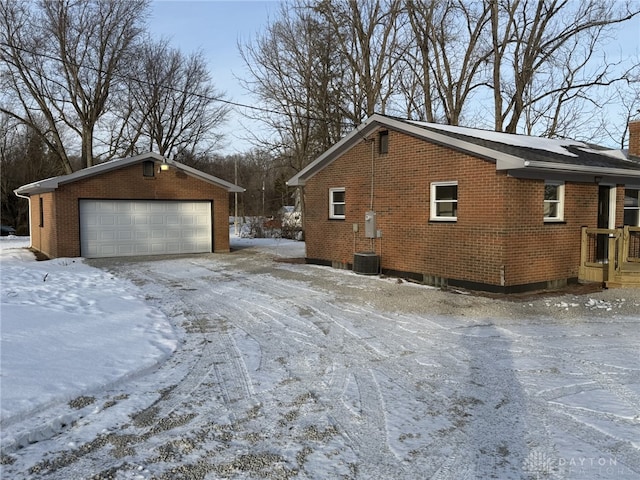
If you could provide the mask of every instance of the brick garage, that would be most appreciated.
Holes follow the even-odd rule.
[[[640,162],[596,152],[577,142],[558,141],[475,130],[406,122],[375,114],[363,124],[290,180],[289,185],[302,187],[304,197],[304,221],[307,262],[352,269],[356,253],[372,252],[379,256],[381,272],[414,279],[429,284],[458,286],[505,293],[560,286],[577,279],[580,258],[581,226],[599,226],[599,209],[605,199],[610,207],[606,221],[610,228],[622,224],[626,188],[640,186]],[[455,182],[457,210],[456,218],[441,218],[432,216],[432,189],[447,185]],[[333,189],[344,190],[343,218],[331,218]],[[561,195],[561,215],[546,219],[545,207],[552,208],[554,192]],[[372,239],[367,236],[365,218],[366,211],[375,211],[375,232]]]
[[[110,161],[63,176],[45,180],[20,187],[15,193],[30,200],[30,230],[32,247],[50,258],[88,256],[94,257],[165,253],[229,252],[229,193],[245,191],[240,187],[177,162],[169,161],[156,154],[151,153],[129,158]]]

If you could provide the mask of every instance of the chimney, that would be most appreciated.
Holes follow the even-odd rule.
[[[640,119],[630,121],[628,125],[629,133],[629,154],[640,158]]]

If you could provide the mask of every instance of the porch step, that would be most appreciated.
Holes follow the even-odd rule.
[[[607,288],[629,287],[633,287],[640,288],[640,268],[636,268],[632,270],[622,270],[618,273],[610,280],[605,282]]]

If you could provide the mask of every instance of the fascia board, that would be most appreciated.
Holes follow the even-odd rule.
[[[166,163],[184,172],[193,177],[221,187],[232,193],[241,193],[247,190],[243,188],[219,178],[205,173],[193,168],[175,161],[167,160]]]
[[[109,161],[87,168],[79,170],[71,174],[57,177],[57,186],[73,182],[85,178],[97,175],[138,163],[144,160],[152,160],[161,162],[166,161],[163,156],[152,152],[146,153],[123,159],[117,159]]]
[[[146,153],[123,159],[118,159],[106,162],[65,175],[59,176],[36,182],[23,186],[13,192],[22,195],[27,195],[50,192],[56,190],[59,186],[122,168],[139,163],[145,160],[152,160],[159,163],[166,163],[194,177],[221,187],[232,193],[240,193],[245,191],[245,189],[221,179],[174,161],[167,159],[161,155],[153,152]]]
[[[288,186],[304,186],[307,180],[324,168],[329,165],[341,155],[361,141],[377,127],[377,123],[382,123],[381,120],[386,118],[376,114],[370,117],[322,154],[316,159],[286,182]]]
[[[533,161],[526,161],[524,167],[527,169],[532,169],[560,171],[608,176],[618,176],[640,178],[640,169],[628,169],[601,167],[581,165],[576,165],[560,163]]]
[[[17,194],[26,195],[51,192],[55,190],[61,185],[67,184],[79,180],[124,167],[138,162],[144,159],[149,159],[162,162],[165,161],[164,157],[156,153],[151,152],[124,159],[117,159],[76,171],[72,173],[35,182],[20,187],[13,192]]]
[[[503,170],[524,167],[523,159],[455,138],[414,125],[385,116],[374,114],[362,124],[346,136],[287,182],[291,186],[303,186],[307,180],[334,161],[342,154],[377,128],[389,128],[422,139],[486,159],[497,162],[498,169]]]
[[[20,196],[29,196],[35,194],[44,193],[48,193],[54,191],[57,187],[57,182],[48,182],[48,180],[42,180],[44,181],[37,182],[30,184],[25,185],[18,188],[13,191],[15,195]]]
[[[586,166],[552,162],[532,161],[462,140],[415,125],[378,114],[375,114],[368,119],[287,182],[291,186],[304,186],[307,180],[332,162],[362,139],[378,128],[388,128],[481,158],[495,162],[497,171],[532,170],[541,171],[579,173],[612,176],[626,176],[636,178],[640,177],[640,170]]]

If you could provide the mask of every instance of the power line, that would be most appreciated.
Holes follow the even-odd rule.
[[[246,104],[226,99],[223,97],[206,95],[169,85],[163,85],[117,72],[112,76],[125,80],[135,82],[152,87],[157,87],[184,95],[189,95],[210,101],[222,103],[233,107],[242,108],[278,115],[291,117],[292,115],[273,109]],[[57,62],[70,65],[78,69],[85,68],[101,74],[106,74],[107,72],[96,67],[81,65],[73,61],[69,61],[53,55],[42,52],[37,52],[24,47],[8,44],[4,42],[0,42],[0,46]],[[323,122],[328,119],[305,115],[295,115],[296,117],[307,120]],[[353,127],[356,125],[352,122],[345,122],[339,121],[340,124],[347,127]],[[54,81],[53,79],[43,75],[43,78],[49,81]]]

